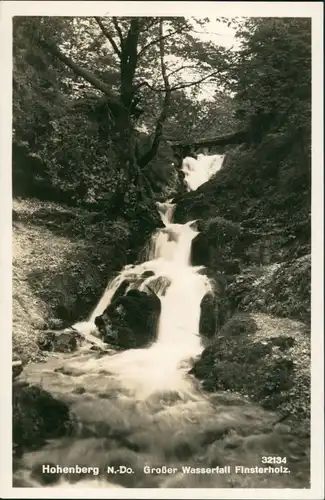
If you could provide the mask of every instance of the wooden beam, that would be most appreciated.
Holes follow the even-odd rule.
[[[239,144],[249,142],[249,136],[248,131],[244,130],[222,136],[212,137],[208,138],[204,138],[191,141],[175,141],[171,139],[166,138],[166,140],[171,147],[175,150],[197,149],[201,147],[205,147],[209,149],[215,146],[221,146],[231,144]]]

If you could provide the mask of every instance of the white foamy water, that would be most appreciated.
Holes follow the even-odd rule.
[[[222,166],[224,159],[225,155],[208,155],[198,154],[197,159],[190,157],[186,157],[183,162],[181,171],[182,170],[185,176],[184,181],[188,191],[192,191],[197,189],[201,185],[209,180]]]
[[[139,398],[146,398],[156,391],[174,390],[187,393],[190,389],[189,381],[185,374],[186,362],[200,353],[202,349],[199,333],[200,305],[205,294],[212,291],[209,279],[198,271],[202,269],[190,266],[192,240],[198,233],[193,227],[193,221],[183,224],[172,223],[175,206],[169,199],[165,203],[157,202],[157,208],[165,227],[156,231],[148,244],[141,264],[125,266],[121,273],[109,283],[103,295],[89,318],[89,329],[93,329],[96,316],[101,315],[110,303],[117,289],[126,280],[130,283],[125,291],[135,288],[144,291],[159,279],[168,284],[161,287],[153,286],[161,302],[161,311],[156,343],[145,349],[132,349],[97,362],[97,369],[107,370],[118,378],[123,386],[131,391]],[[186,158],[183,164],[183,171],[189,172],[185,180],[190,189],[195,189],[199,184],[207,181],[221,165],[224,156],[217,155],[208,157],[199,154],[198,160]],[[143,278],[143,274],[149,271],[153,275]]]
[[[170,201],[156,205],[165,226],[155,232],[147,245],[141,263],[124,267],[117,277],[111,280],[87,322],[76,323],[73,327],[89,338],[98,334],[95,324],[95,318],[103,313],[112,300],[119,286],[126,280],[127,284],[124,293],[133,288],[150,293],[155,292],[161,301],[161,311],[154,343],[146,348],[127,350],[99,356],[94,353],[80,352],[65,360],[56,360],[60,367],[41,367],[42,384],[45,389],[59,395],[70,404],[82,422],[102,422],[118,432],[133,432],[136,439],[151,451],[148,456],[149,463],[163,464],[166,459],[158,458],[177,446],[192,440],[190,435],[201,432],[203,413],[213,421],[213,409],[188,372],[195,358],[203,349],[199,333],[199,327],[202,298],[213,289],[209,280],[202,272],[202,266],[194,267],[190,265],[192,240],[198,233],[193,222],[178,224],[173,222],[174,206]],[[31,481],[33,486],[40,484],[27,472],[38,463],[76,464],[81,462],[92,465],[99,460],[106,460],[113,456],[123,464],[132,458],[138,468],[142,462],[140,456],[133,456],[131,451],[125,452],[124,447],[107,451],[98,444],[102,438],[92,440],[75,439],[63,446],[59,441],[47,446],[37,454],[27,454],[24,459],[25,468],[20,471],[26,482]],[[85,387],[87,394],[73,395],[77,386]],[[88,487],[88,478],[80,479],[77,483]],[[38,368],[34,373],[31,367],[29,374],[31,378],[39,376]],[[74,484],[67,479],[61,481],[56,486]],[[94,478],[92,485],[101,487]],[[187,429],[183,437],[182,427]],[[199,161],[196,168],[202,168]],[[205,172],[205,181],[209,173]]]
[[[162,220],[165,225],[167,226],[172,220],[173,216],[176,206],[171,201],[173,200],[168,200],[165,203],[159,202],[156,203],[158,209]]]
[[[171,222],[173,210],[170,204],[158,203],[158,209],[165,224],[165,228],[159,230],[153,235],[148,250],[149,260],[137,265],[126,266],[117,278],[111,281],[90,318],[89,325],[92,325],[97,315],[102,314],[119,286],[126,280],[130,283],[127,289],[136,288],[145,291],[159,278],[168,280],[169,286],[154,289],[161,301],[161,312],[158,330],[157,341],[151,346],[145,349],[132,349],[96,362],[96,369],[109,371],[115,375],[123,386],[133,392],[138,398],[143,399],[158,391],[176,390],[181,393],[190,391],[189,381],[185,374],[186,365],[181,362],[198,355],[202,349],[199,335],[200,305],[202,299],[211,289],[208,278],[200,273],[201,267],[195,268],[190,265],[191,247],[192,240],[198,233],[191,226],[192,222],[185,224],[175,224]],[[149,271],[153,274],[141,280],[141,276]]]
[[[123,291],[134,288],[149,293],[148,286],[161,300],[161,311],[155,343],[144,349],[132,349],[121,352],[112,350],[96,353],[85,346],[76,353],[51,357],[44,363],[32,363],[26,366],[20,378],[41,388],[68,405],[70,411],[77,419],[67,435],[49,440],[44,446],[24,452],[15,467],[13,483],[14,487],[80,488],[80,492],[90,488],[243,488],[266,488],[265,476],[258,474],[247,475],[218,473],[219,466],[254,465],[260,462],[260,457],[275,454],[289,456],[292,452],[281,434],[277,435],[274,425],[275,416],[235,394],[219,392],[209,393],[202,390],[198,381],[188,373],[193,364],[193,360],[202,350],[199,333],[200,303],[205,294],[211,290],[211,284],[200,267],[191,267],[190,259],[192,241],[197,233],[193,221],[184,225],[173,223],[174,205],[169,201],[156,204],[165,227],[157,231],[149,241],[139,264],[126,266],[108,285],[88,321],[75,324],[74,328],[82,332],[89,339],[98,333],[94,321],[110,303],[118,287],[127,279],[129,285]],[[279,488],[309,487],[306,481],[302,487],[292,474],[271,474],[267,486]],[[192,165],[192,174],[187,181],[197,188],[199,177],[204,183],[213,170],[204,169],[208,163],[199,161]],[[96,469],[98,472],[46,474],[41,470],[45,464],[68,469]],[[213,472],[205,474],[187,473],[189,465],[200,469],[206,467]],[[171,468],[173,473],[160,472],[162,467]],[[132,471],[127,473],[118,472],[121,466]],[[40,405],[35,401],[37,409],[35,416],[37,421]],[[60,413],[61,409],[57,415],[60,428]],[[197,171],[203,166],[204,174]],[[112,490],[107,496],[115,496]],[[96,338],[99,347],[102,342]]]

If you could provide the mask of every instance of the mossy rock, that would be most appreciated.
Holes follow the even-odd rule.
[[[56,399],[49,393],[38,387],[24,383],[18,380],[13,383],[13,441],[15,456],[19,456],[25,449],[36,449],[45,444],[46,440],[67,435],[73,427],[73,419],[66,404]]]
[[[217,303],[215,295],[213,293],[209,293],[204,296],[201,302],[200,307],[201,312],[200,315],[199,331],[201,335],[207,338],[213,337],[216,331],[217,323],[217,317],[216,319],[217,311]]]
[[[200,358],[190,372],[201,380],[203,388],[210,391],[227,390],[238,392],[261,404],[265,408],[278,411],[280,415],[289,415],[295,418],[309,418],[310,400],[310,342],[308,328],[303,323],[281,318],[272,317],[264,314],[257,313],[236,315],[228,321],[204,350]]]

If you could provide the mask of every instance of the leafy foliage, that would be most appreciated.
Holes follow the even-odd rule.
[[[192,32],[194,25],[206,22],[181,18],[96,18],[29,17],[14,19],[14,149],[14,187],[16,194],[31,193],[46,199],[56,199],[66,202],[102,202],[120,204],[133,203],[141,192],[145,197],[175,188],[175,176],[170,167],[163,170],[162,163],[172,164],[172,151],[167,152],[164,144],[160,147],[164,122],[169,122],[170,134],[182,135],[179,126],[180,121],[189,131],[193,129],[199,107],[194,98],[201,82],[217,82],[224,74],[226,63],[225,50],[199,40]],[[198,122],[203,122],[208,106],[201,106],[205,110]]]
[[[308,137],[310,130],[311,92],[311,20],[302,18],[254,18],[245,21],[237,33],[241,41],[241,50],[234,55],[233,62],[234,68],[230,85],[236,96],[239,105],[237,115],[250,130],[253,138],[259,140],[268,132],[283,131],[287,134],[293,131],[303,130]]]

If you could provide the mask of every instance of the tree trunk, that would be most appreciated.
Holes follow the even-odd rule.
[[[127,35],[124,39],[116,18],[112,19],[120,37],[121,47],[118,47],[111,35],[106,29],[100,18],[96,17],[96,20],[104,34],[112,45],[113,49],[120,59],[121,77],[121,87],[119,95],[115,95],[106,83],[102,81],[93,73],[78,64],[64,53],[53,41],[37,36],[37,42],[47,52],[51,53],[54,57],[60,60],[77,75],[82,77],[93,86],[105,94],[110,116],[110,121],[112,125],[112,139],[118,164],[118,176],[116,190],[110,202],[113,206],[111,212],[125,213],[136,212],[138,207],[148,196],[152,196],[152,190],[143,173],[140,172],[140,164],[136,154],[136,134],[132,117],[132,106],[136,97],[133,82],[137,66],[138,56],[137,48],[140,31],[139,18],[132,18]],[[154,157],[157,151],[162,131],[162,124],[165,119],[166,108],[158,121],[153,150],[147,155],[148,161]]]
[[[151,195],[150,188],[139,167],[136,157],[136,142],[137,138],[128,109],[124,109],[115,118],[113,126],[112,135],[113,142],[116,155],[119,166],[118,171],[119,175],[117,187],[111,202],[114,208],[114,212],[121,213],[125,215],[134,215],[137,211],[140,205]]]

